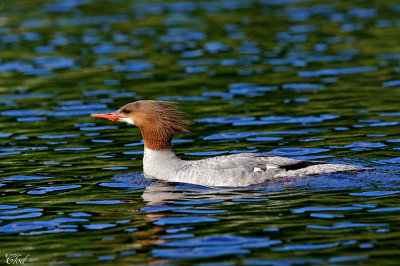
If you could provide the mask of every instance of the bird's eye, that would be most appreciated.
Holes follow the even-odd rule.
[[[123,112],[124,114],[128,114],[132,112],[131,111],[130,109],[124,109]]]

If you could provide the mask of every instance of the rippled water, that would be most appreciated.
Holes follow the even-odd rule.
[[[349,265],[396,265],[399,259],[400,163],[399,59],[400,6],[396,1],[228,0],[176,2],[172,1],[82,0],[0,2],[0,193],[0,263],[7,263],[7,255],[18,255],[28,263],[39,265],[111,264],[284,265],[322,264]],[[173,141],[176,153],[184,159],[196,159],[220,154],[255,152],[305,159],[316,159],[375,167],[368,171],[283,179],[247,188],[208,188],[185,184],[167,184],[146,180],[141,173],[143,148],[140,133],[135,127],[92,119],[88,114],[114,110],[127,103],[139,99],[176,100],[193,121],[192,134]]]

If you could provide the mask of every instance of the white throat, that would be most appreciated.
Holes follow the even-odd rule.
[[[144,161],[148,162],[161,161],[175,159],[175,158],[178,159],[172,149],[162,150],[153,150],[146,147],[144,149]]]
[[[123,117],[121,118],[117,121],[124,122],[125,122],[132,125],[135,125],[132,119],[127,117]]]
[[[166,180],[168,177],[172,177],[176,175],[176,171],[180,166],[184,162],[176,156],[172,149],[164,150],[153,150],[146,147],[144,148],[143,167],[144,176],[152,178],[162,179]]]

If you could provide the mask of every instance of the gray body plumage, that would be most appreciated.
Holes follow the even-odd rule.
[[[339,172],[344,171],[355,171],[365,169],[358,166],[337,164],[333,164],[317,161],[305,161],[276,156],[250,153],[244,153],[220,156],[199,160],[182,160],[178,158],[172,150],[152,150],[145,147],[143,163],[144,175],[149,178],[157,179],[172,182],[181,182],[195,184],[205,186],[240,187],[263,183],[274,178],[291,177],[303,177],[308,175]]]

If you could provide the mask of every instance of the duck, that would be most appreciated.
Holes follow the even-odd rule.
[[[140,129],[144,144],[143,167],[143,173],[146,178],[175,183],[187,183],[209,187],[246,187],[265,183],[276,178],[295,177],[305,177],[310,175],[325,174],[348,171],[360,171],[368,168],[353,165],[339,164],[310,160],[300,160],[278,156],[255,153],[239,153],[227,155],[223,155],[197,160],[183,160],[176,155],[172,147],[172,140],[178,135],[184,133],[190,133],[188,127],[190,123],[186,118],[185,113],[179,110],[175,102],[154,100],[139,100],[125,105],[112,113],[95,113],[90,115],[93,117],[128,123],[134,125]]]

